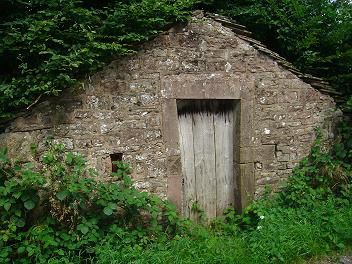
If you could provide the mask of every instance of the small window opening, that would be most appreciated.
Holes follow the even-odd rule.
[[[110,154],[110,156],[112,167],[111,166],[113,174],[115,172],[117,172],[117,166],[116,162],[121,161],[122,161],[122,158],[123,154],[121,153],[113,153],[115,154]]]

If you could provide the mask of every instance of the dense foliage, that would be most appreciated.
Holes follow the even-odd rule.
[[[172,1],[160,0],[121,1],[107,0],[103,1],[59,0],[5,0],[0,2],[0,8],[2,15],[0,19],[0,120],[11,116],[15,111],[29,106],[41,95],[56,95],[64,89],[77,84],[78,80],[95,71],[115,56],[131,54],[135,44],[146,40],[174,22],[186,19],[189,13],[184,11],[192,6],[193,0],[178,0]]]
[[[46,95],[56,95],[69,86],[77,85],[79,81],[97,70],[114,57],[132,53],[137,44],[150,38],[166,27],[177,21],[185,20],[192,9],[201,7],[214,12],[220,12],[233,18],[246,25],[264,42],[306,72],[329,79],[338,90],[351,94],[352,72],[352,3],[347,0],[332,1],[328,0],[186,0],[126,0],[122,1],[110,0],[97,1],[67,0],[2,0],[0,4],[1,15],[0,20],[0,120],[3,121],[12,116],[19,110],[24,109]]]
[[[0,262],[33,263],[266,263],[287,263],[341,249],[352,242],[352,166],[352,132],[350,126],[340,126],[340,137],[330,152],[324,151],[319,137],[310,155],[300,163],[281,192],[267,197],[250,205],[242,216],[229,209],[223,219],[218,219],[206,227],[180,219],[171,204],[133,188],[127,164],[118,163],[119,171],[103,182],[93,170],[88,170],[82,157],[65,151],[63,145],[48,145],[48,151],[39,158],[33,145],[34,162],[25,164],[8,159],[5,149],[0,152]],[[190,10],[201,7],[230,16],[249,27],[260,39],[304,71],[329,79],[338,90],[351,94],[352,62],[352,3],[347,0],[211,0],[100,0],[2,0],[0,6],[0,120],[4,120],[44,96],[58,94],[67,87],[77,85],[80,79],[94,72],[114,57],[132,53],[139,42],[147,40],[172,23],[187,19]]]
[[[84,159],[72,153],[64,153],[64,145],[50,145],[49,150],[34,163],[20,164],[10,161],[6,155],[6,150],[2,150],[0,154],[0,263],[6,263],[13,261],[20,263],[46,263],[48,259],[66,255],[79,256],[83,259],[94,253],[96,244],[105,243],[114,244],[116,249],[125,245],[141,246],[157,238],[172,236],[177,230],[177,217],[174,206],[146,193],[140,192],[133,188],[129,176],[129,167],[122,163],[117,163],[118,171],[112,174],[110,181],[98,180],[94,171],[86,168]]]
[[[271,48],[294,64],[304,72],[310,73],[316,76],[327,78],[336,89],[351,95],[352,89],[352,2],[348,0],[340,0],[336,1],[324,0],[238,0],[234,1],[230,0],[214,0],[214,6],[224,14],[234,18],[248,27],[254,34]]]
[[[350,126],[342,125],[340,133],[341,137],[330,152],[324,151],[319,135],[310,155],[301,162],[280,192],[265,197],[249,206],[241,216],[229,209],[223,218],[215,219],[209,226],[205,220],[205,226],[189,222],[178,217],[172,205],[146,193],[139,192],[133,188],[129,173],[129,168],[126,164],[118,163],[118,172],[112,174],[111,178],[103,180],[97,176],[95,171],[87,169],[83,158],[75,154],[65,152],[64,146],[48,144],[49,150],[39,158],[34,145],[35,162],[25,164],[9,160],[4,149],[0,154],[0,262],[33,263],[230,263],[288,263],[343,249],[352,242],[352,135]]]

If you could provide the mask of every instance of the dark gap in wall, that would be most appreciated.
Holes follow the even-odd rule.
[[[112,166],[112,170],[113,174],[115,172],[117,172],[117,164],[114,162],[122,161],[123,154],[121,153],[112,153],[114,154],[110,154],[110,157]]]
[[[211,114],[209,113],[223,114],[227,113],[232,112],[233,108],[233,100],[231,99],[203,99],[199,100],[195,99],[181,99],[177,100],[177,105],[178,115],[184,115],[192,113],[202,113]]]

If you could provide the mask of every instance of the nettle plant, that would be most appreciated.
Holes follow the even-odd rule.
[[[352,128],[346,123],[341,123],[338,129],[338,137],[335,143],[329,151],[324,151],[322,136],[318,130],[317,134],[317,138],[312,148],[309,156],[305,158],[300,162],[299,166],[294,169],[290,178],[280,194],[279,200],[282,205],[291,207],[310,206],[314,206],[316,202],[323,201],[332,198],[345,200],[351,202],[352,192],[351,184],[352,176]]]
[[[245,230],[256,230],[262,216],[289,210],[299,210],[303,209],[307,211],[308,216],[311,209],[316,211],[318,207],[324,207],[324,210],[332,204],[335,210],[349,206],[352,202],[352,128],[350,124],[343,122],[338,126],[337,133],[337,137],[333,145],[327,150],[320,130],[316,129],[316,139],[312,147],[309,155],[301,160],[299,164],[293,170],[287,181],[281,186],[280,191],[275,193],[269,188],[260,200],[255,201],[247,207],[242,215],[239,215],[232,210],[226,211],[224,218],[226,223],[234,224]]]
[[[6,150],[1,150],[0,155],[0,263],[15,261],[19,263],[43,262],[52,257],[63,255],[69,250],[74,254],[88,257],[92,257],[97,243],[113,243],[117,247],[125,245],[143,245],[163,235],[168,236],[173,236],[178,228],[179,221],[174,207],[161,199],[144,192],[140,192],[135,189],[129,176],[130,170],[128,164],[117,162],[117,172],[112,174],[110,178],[103,180],[99,178],[94,170],[87,169],[84,159],[79,155],[65,151],[64,145],[56,145],[49,143],[49,149],[41,156],[37,156],[37,163],[23,164],[14,162],[8,159]]]

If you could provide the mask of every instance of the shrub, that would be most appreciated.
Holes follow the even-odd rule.
[[[47,95],[57,95],[66,88],[79,85],[79,81],[94,73],[115,57],[135,53],[136,44],[148,40],[169,25],[178,21],[185,21],[189,15],[189,11],[196,1],[190,0],[177,0],[173,1],[163,0],[116,1],[108,0],[101,1],[61,0],[55,0],[15,1],[5,0],[0,2],[0,9],[4,12],[0,19],[0,122],[13,117],[17,112],[31,106],[35,102]]]
[[[49,149],[41,158],[37,164],[26,164],[12,163],[6,156],[6,151],[2,150],[0,157],[0,213],[1,217],[0,232],[0,260],[3,264],[7,261],[15,261],[19,263],[46,262],[50,258],[65,255],[67,251],[82,258],[89,258],[94,255],[96,245],[105,242],[113,241],[115,246],[136,245],[143,245],[159,237],[175,235],[178,225],[176,213],[172,205],[144,192],[139,192],[133,187],[129,175],[129,167],[121,162],[117,164],[118,170],[112,176],[109,182],[97,179],[95,172],[86,168],[84,159],[80,156],[72,153],[65,153],[63,145],[55,145],[49,144]]]
[[[314,256],[326,254],[334,250],[341,250],[352,241],[351,158],[350,129],[345,123],[340,129],[340,138],[329,152],[324,151],[319,133],[310,155],[300,163],[280,192],[272,194],[268,192],[266,196],[247,207],[242,215],[238,215],[234,210],[227,210],[224,216],[215,220],[209,225],[204,226],[180,219],[173,205],[147,193],[139,192],[133,188],[129,175],[130,169],[125,163],[117,163],[118,171],[103,181],[95,171],[86,168],[84,159],[80,156],[72,153],[66,153],[63,145],[48,144],[49,149],[34,163],[23,164],[9,160],[4,149],[0,153],[0,262],[33,263],[212,263],[291,263]]]

